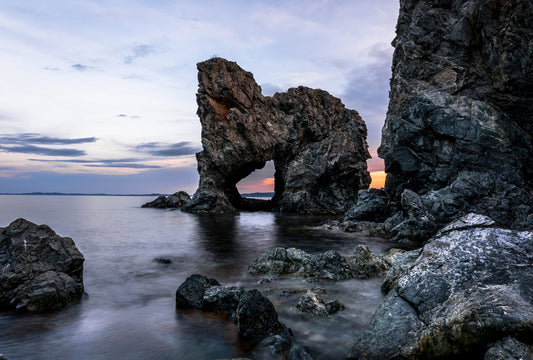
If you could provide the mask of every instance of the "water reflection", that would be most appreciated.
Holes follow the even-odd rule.
[[[302,278],[279,278],[270,283],[257,284],[261,277],[248,274],[245,266],[263,252],[276,246],[297,247],[309,252],[320,252],[333,249],[345,254],[350,253],[357,244],[366,243],[373,251],[384,252],[391,244],[383,240],[363,238],[339,231],[325,230],[316,226],[319,219],[312,217],[295,217],[263,212],[224,216],[197,215],[156,209],[141,209],[140,205],[151,198],[123,197],[32,197],[0,197],[0,226],[5,226],[17,217],[24,217],[34,222],[49,224],[59,235],[72,237],[85,257],[84,282],[89,298],[60,312],[40,315],[0,314],[0,351],[10,359],[74,359],[78,360],[109,359],[209,359],[247,356],[254,358],[264,356],[241,348],[235,336],[235,328],[230,320],[196,312],[176,313],[174,296],[177,288],[190,274],[199,273],[215,278],[224,285],[239,284],[260,289],[274,303],[282,321],[294,330],[298,342],[306,346],[316,359],[330,359],[343,358],[355,337],[366,325],[382,296],[379,290],[379,280],[311,283]],[[294,309],[299,296],[281,296],[282,289],[303,289],[321,285],[328,290],[328,295],[344,303],[347,309],[328,319],[307,319]],[[171,264],[156,263],[153,258],[167,258]]]

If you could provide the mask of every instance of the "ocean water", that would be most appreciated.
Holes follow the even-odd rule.
[[[76,196],[0,196],[0,228],[20,217],[41,224],[48,224],[58,235],[72,237],[85,258],[84,281],[87,297],[59,312],[43,314],[22,314],[0,313],[0,352],[11,360],[55,359],[216,359],[236,357],[265,358],[265,353],[239,343],[234,324],[227,318],[197,311],[176,311],[174,295],[178,286],[191,274],[198,273],[217,279],[222,285],[242,285],[248,288],[257,288],[274,303],[281,321],[291,328],[297,341],[316,359],[343,359],[357,336],[363,331],[382,298],[379,288],[381,279],[313,282],[300,278],[288,276],[258,285],[261,278],[247,273],[246,266],[263,252],[276,246],[297,247],[312,253],[335,249],[342,254],[349,254],[357,244],[366,244],[374,252],[383,253],[394,245],[382,239],[363,237],[338,231],[326,230],[316,226],[320,219],[312,217],[291,216],[262,212],[220,216],[186,214],[179,211],[139,208],[152,197]],[[286,296],[284,289],[299,290],[318,286],[327,289],[327,300],[337,299],[345,305],[346,309],[326,319],[313,318],[297,312],[295,308],[299,295]],[[169,258],[172,264],[158,264],[156,258]]]

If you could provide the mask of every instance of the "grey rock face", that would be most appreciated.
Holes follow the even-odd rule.
[[[491,220],[483,216],[470,214],[441,231],[425,245],[421,253],[389,293],[374,315],[368,328],[358,340],[349,357],[357,359],[394,359],[459,358],[483,354],[491,343],[510,335],[523,339],[533,339],[533,266],[533,231],[516,231],[491,227]]]
[[[522,343],[511,337],[507,337],[499,341],[489,348],[485,355],[484,360],[518,360],[533,359],[533,346]]]
[[[384,221],[387,215],[387,197],[386,192],[382,189],[367,189],[363,190],[359,190],[357,203],[345,213],[344,221],[365,221],[380,222]]]
[[[83,293],[83,265],[84,259],[71,238],[58,236],[52,229],[45,225],[37,225],[24,219],[17,219],[5,228],[0,228],[0,311],[13,310],[20,311],[43,312],[61,309],[72,301],[80,299]]]
[[[389,268],[389,263],[380,257],[370,252],[366,246],[358,245],[351,256],[342,256],[334,251],[328,251],[324,253],[311,255],[301,250],[294,248],[275,248],[264,253],[257,259],[252,262],[248,267],[248,271],[253,274],[272,274],[276,275],[287,274],[291,274],[313,278],[317,278],[337,280],[345,280],[353,278],[362,279],[379,276]]]
[[[150,202],[144,204],[140,207],[147,208],[171,208],[178,209],[182,207],[186,204],[191,200],[190,196],[184,191],[180,191],[166,197],[167,196],[160,196],[154,200]]]
[[[533,29],[533,2],[520,0],[502,1],[455,0],[437,1],[401,0],[394,54],[389,107],[382,135],[382,144],[378,151],[380,157],[384,158],[387,175],[386,191],[397,201],[406,188],[422,195],[435,190],[436,206],[441,208],[440,216],[447,222],[473,211],[488,215],[501,224],[519,229],[530,229],[533,218],[533,57],[531,41]]]
[[[310,213],[343,213],[357,201],[357,189],[368,188],[370,181],[366,161],[369,157],[366,140],[366,126],[356,111],[346,109],[340,100],[323,91],[300,87],[276,94],[272,97],[264,97],[252,74],[243,70],[235,63],[219,58],[215,58],[198,64],[199,89],[197,94],[198,112],[202,126],[202,139],[203,151],[197,154],[198,170],[200,177],[199,187],[192,200],[182,210],[192,212],[231,212],[272,208],[285,212]],[[241,197],[235,185],[253,171],[264,167],[268,160],[273,160],[275,167],[275,195],[271,202],[257,203]]]

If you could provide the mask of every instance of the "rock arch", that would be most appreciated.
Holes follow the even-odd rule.
[[[248,210],[275,209],[284,212],[311,213],[342,213],[357,201],[357,189],[368,188],[370,181],[366,160],[370,157],[366,140],[366,125],[355,110],[346,109],[342,102],[325,91],[303,87],[293,88],[270,97],[264,97],[252,74],[239,67],[236,63],[220,58],[214,58],[198,64],[199,89],[197,94],[198,114],[202,127],[202,151],[196,154],[200,178],[199,187],[192,200],[182,210],[190,212],[213,212],[218,213]],[[273,160],[275,167],[275,195],[270,202],[264,203],[242,198],[235,184],[255,170],[263,167],[268,160]]]

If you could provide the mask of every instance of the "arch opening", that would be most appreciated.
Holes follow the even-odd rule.
[[[266,162],[264,167],[260,169],[257,169],[241,180],[235,185],[241,198],[239,206],[239,210],[254,211],[261,211],[270,210],[274,207],[275,187],[275,166],[273,160],[271,160]]]

